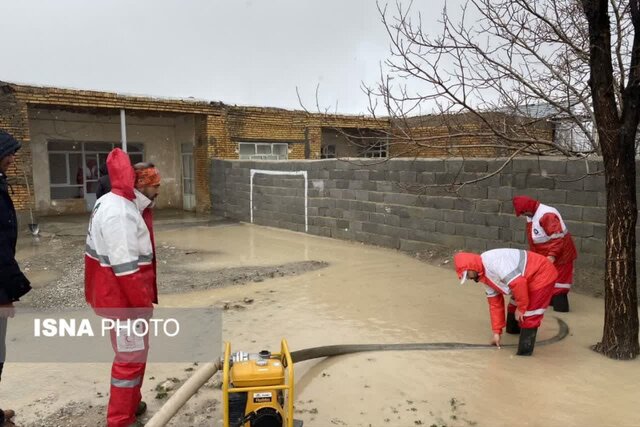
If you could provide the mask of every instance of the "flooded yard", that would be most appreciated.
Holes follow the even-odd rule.
[[[329,344],[431,342],[489,343],[490,335],[488,308],[482,287],[470,282],[461,287],[452,268],[430,264],[396,251],[303,234],[243,224],[165,228],[156,233],[159,263],[160,306],[172,307],[224,306],[223,338],[232,343],[232,349],[253,352],[264,349],[277,350],[281,338],[286,338],[292,350]],[[516,357],[513,349],[462,351],[362,353],[296,364],[296,415],[308,426],[515,426],[640,425],[638,413],[640,362],[615,362],[599,356],[588,348],[602,336],[603,300],[588,296],[571,295],[572,313],[560,314],[548,312],[537,339],[552,337],[557,331],[556,315],[569,323],[570,335],[560,343],[536,348],[533,358]],[[109,366],[105,364],[9,364],[5,368],[1,400],[18,411],[18,426],[104,426],[104,409],[108,399]],[[44,307],[54,299],[37,296],[58,294],[61,286],[69,291],[66,297],[82,304],[82,238],[58,237],[43,240],[37,248],[21,245],[20,262],[29,265],[27,274],[38,284],[22,304]],[[214,376],[170,424],[176,426],[202,426],[221,425],[219,378]],[[196,367],[186,364],[148,364],[143,393],[151,416],[167,399],[156,399],[156,385],[177,377],[177,387]],[[73,259],[79,263],[67,273],[63,265]],[[505,343],[515,343],[518,337],[504,336]]]

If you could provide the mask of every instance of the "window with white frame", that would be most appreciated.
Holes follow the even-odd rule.
[[[372,158],[384,158],[388,157],[388,142],[385,140],[379,140],[360,149],[359,157]]]
[[[288,160],[288,143],[262,143],[258,142],[254,143],[244,142],[239,142],[239,158],[245,160]]]
[[[58,141],[49,141],[48,146],[50,181],[50,191],[51,199],[60,199],[83,198],[88,193],[95,193],[97,188],[97,182],[101,175],[101,169],[106,163],[106,159],[110,151],[121,144],[95,142]],[[127,149],[132,164],[143,161],[143,144],[128,144]]]

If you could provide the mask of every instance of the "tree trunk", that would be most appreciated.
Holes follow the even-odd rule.
[[[630,67],[629,81],[623,95],[623,112],[619,116],[614,90],[609,9],[609,0],[581,0],[589,26],[590,52],[590,84],[599,139],[603,157],[606,182],[607,204],[605,291],[605,321],[602,341],[594,346],[594,350],[614,359],[633,359],[639,354],[637,293],[636,286],[636,227],[637,217],[635,156],[635,136],[638,129],[640,92],[640,34],[637,29],[640,25],[640,11],[635,3],[630,3],[630,10],[633,16],[634,28],[633,52]]]
[[[639,330],[636,279],[636,232],[635,228],[637,220],[636,178],[634,145],[627,141],[617,144],[610,141],[602,147],[608,152],[604,155],[607,202],[605,296],[605,321],[602,341],[594,346],[594,350],[610,358],[627,360],[635,358],[640,352],[638,337]],[[606,150],[607,147],[617,146],[617,150]],[[622,138],[629,137],[623,134]]]

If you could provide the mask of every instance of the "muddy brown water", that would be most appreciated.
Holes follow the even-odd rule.
[[[449,426],[627,426],[640,425],[637,403],[640,399],[640,362],[615,362],[589,351],[589,346],[598,340],[602,332],[603,300],[572,294],[572,313],[559,315],[570,325],[572,334],[561,343],[537,348],[532,358],[515,357],[512,350],[364,353],[296,364],[296,414],[308,426],[398,426],[428,425]],[[225,311],[222,333],[235,350],[254,351],[277,348],[280,338],[287,338],[292,350],[327,344],[459,341],[484,344],[490,337],[488,310],[483,290],[475,284],[459,285],[452,269],[432,266],[395,251],[245,224],[212,228],[196,227],[158,233],[158,239],[181,248],[213,252],[196,263],[184,266],[197,275],[210,268],[273,265],[312,260],[329,262],[329,267],[296,276],[273,278],[262,282],[205,291],[161,296],[162,306],[209,306],[250,297],[255,301],[245,309]],[[108,365],[16,364],[8,365],[0,390],[0,403],[8,402],[22,413],[19,421],[32,426],[74,401],[95,405],[105,405],[109,370]],[[162,402],[148,395],[155,382],[148,378],[187,377],[184,364],[149,365],[144,391],[152,413]],[[219,421],[183,414],[170,425],[220,425]],[[220,391],[208,388],[199,394],[186,411],[220,398]],[[538,334],[541,339],[555,334],[556,322],[548,318]],[[219,404],[207,416],[220,420]],[[514,337],[505,336],[505,342],[516,342]]]

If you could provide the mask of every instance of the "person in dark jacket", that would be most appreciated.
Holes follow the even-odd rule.
[[[6,176],[7,171],[15,159],[16,153],[21,146],[20,142],[7,132],[0,130],[0,382],[6,353],[5,342],[7,323],[7,319],[14,316],[14,308],[13,303],[17,301],[31,289],[29,281],[21,271],[15,258],[16,245],[18,233],[16,212],[11,198],[9,194]],[[0,426],[9,426],[13,425],[10,420],[15,414],[13,410],[0,410]]]
[[[96,192],[96,199],[98,199],[107,193],[111,192],[111,187],[110,178],[108,174],[108,169],[106,163],[100,167],[100,177],[98,181]]]

